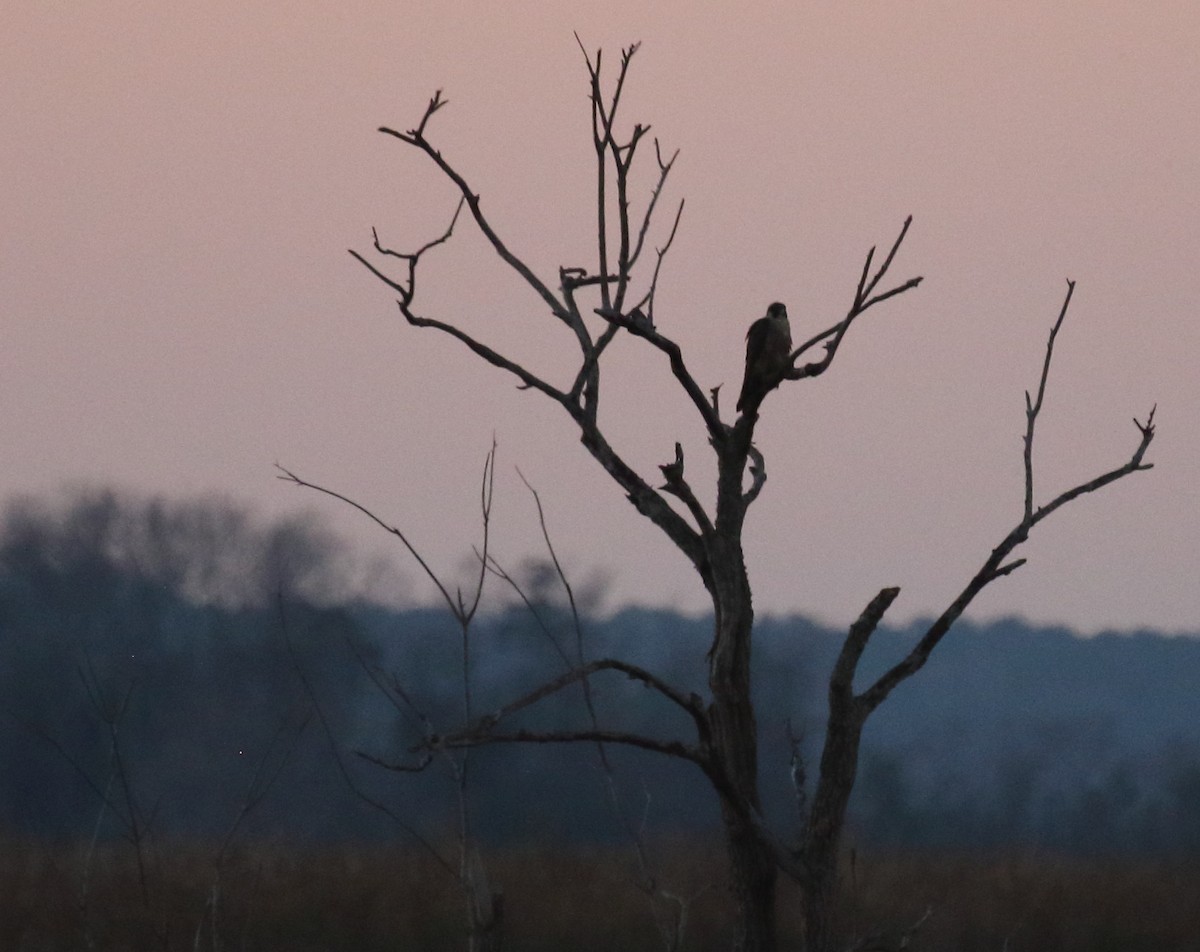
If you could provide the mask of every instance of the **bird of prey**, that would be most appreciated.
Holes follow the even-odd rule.
[[[788,364],[791,350],[791,332],[785,304],[775,302],[770,305],[765,316],[754,321],[747,334],[746,363],[744,381],[737,405],[738,412],[752,407],[756,409],[758,404],[769,391],[778,385]]]

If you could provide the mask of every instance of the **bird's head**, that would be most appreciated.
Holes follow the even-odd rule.
[[[768,307],[767,316],[774,319],[781,319],[786,320],[788,316],[786,308],[784,304],[780,302],[774,302]]]

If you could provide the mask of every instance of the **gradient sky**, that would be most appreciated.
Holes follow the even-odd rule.
[[[375,128],[412,126],[436,87],[450,100],[428,133],[482,195],[485,210],[513,248],[553,284],[558,264],[592,264],[592,173],[584,65],[571,31],[615,60],[619,45],[641,39],[624,108],[681,153],[665,199],[688,201],[662,280],[657,322],[682,344],[700,384],[737,390],[745,328],[775,298],[787,302],[798,337],[843,315],[868,246],[890,243],[908,213],[916,218],[896,275],[924,274],[925,284],[857,324],[829,375],[773,395],[757,432],[770,478],[748,521],[747,548],[759,612],[804,611],[833,624],[849,622],[882,585],[902,585],[894,620],[939,612],[1021,515],[1023,390],[1036,385],[1046,335],[1071,277],[1079,283],[1059,345],[1036,452],[1039,500],[1126,460],[1138,441],[1131,419],[1159,404],[1155,468],[1081,501],[1039,527],[1023,552],[1030,563],[977,600],[974,617],[1014,614],[1077,626],[1200,631],[1200,320],[1200,8],[1190,2],[844,2],[729,5],[613,1],[583,13],[577,3],[114,2],[9,4],[0,57],[0,496],[90,482],[174,495],[221,491],[275,514],[313,507],[369,548],[385,541],[358,518],[275,480],[274,461],[354,496],[405,528],[438,568],[454,575],[476,539],[478,472],[494,432],[500,447],[494,545],[509,564],[537,551],[535,514],[514,466],[540,489],[562,556],[577,579],[607,574],[611,600],[696,610],[707,607],[696,575],[586,455],[564,413],[438,334],[405,326],[389,293],[345,253],[369,249],[373,224],[386,244],[412,249],[443,230],[456,200],[430,163]],[[573,352],[561,329],[465,226],[422,273],[418,305],[423,314],[455,320],[560,382]],[[628,340],[614,348],[606,392],[609,437],[649,478],[682,439],[694,486],[709,486],[702,429],[656,353]]]

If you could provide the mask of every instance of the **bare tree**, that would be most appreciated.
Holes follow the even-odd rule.
[[[503,944],[504,892],[492,889],[482,857],[469,796],[471,765],[469,748],[458,751],[443,747],[438,751],[428,740],[435,735],[433,721],[401,677],[389,674],[360,655],[358,659],[365,673],[402,718],[416,727],[424,738],[418,759],[410,763],[385,759],[364,751],[356,751],[359,757],[377,766],[400,773],[419,773],[432,765],[435,751],[451,776],[456,794],[457,866],[432,843],[384,804],[365,793],[352,778],[337,750],[337,743],[311,684],[295,656],[293,663],[326,733],[343,778],[355,795],[393,819],[437,861],[438,865],[456,879],[464,901],[469,952],[498,952]],[[281,466],[279,479],[332,496],[358,510],[399,541],[436,589],[458,628],[460,656],[460,689],[461,717],[466,724],[475,720],[472,625],[482,604],[485,581],[494,564],[490,546],[496,448],[494,440],[484,462],[480,492],[482,542],[476,550],[475,576],[465,593],[461,587],[453,588],[437,574],[400,528],[385,522],[373,512],[342,494],[306,481]]]
[[[800,835],[792,841],[771,831],[760,809],[756,722],[750,675],[754,613],[742,542],[745,517],[766,481],[765,459],[753,440],[762,402],[779,387],[820,377],[833,363],[852,325],[875,305],[918,287],[921,277],[893,281],[890,273],[912,222],[907,219],[881,261],[869,251],[845,315],[794,348],[768,379],[756,381],[735,420],[722,417],[718,388],[704,389],[689,371],[680,347],[656,323],[655,300],[660,271],[680,223],[681,200],[645,282],[635,283],[634,272],[652,246],[648,238],[673,164],[654,139],[657,180],[640,210],[634,213],[630,185],[635,159],[645,154],[649,127],[638,123],[622,134],[615,123],[636,44],[624,50],[610,92],[602,84],[602,55],[585,52],[596,163],[596,262],[587,266],[561,265],[555,278],[540,276],[516,253],[482,209],[480,194],[428,137],[430,121],[447,104],[440,90],[433,96],[416,126],[404,132],[384,127],[379,131],[424,154],[462,196],[447,231],[412,252],[395,251],[374,238],[374,256],[350,253],[397,295],[400,312],[412,327],[436,329],[562,408],[576,425],[584,446],[640,513],[661,530],[693,565],[712,601],[715,622],[708,662],[708,697],[683,690],[637,666],[612,658],[587,661],[494,712],[468,719],[460,731],[427,739],[428,749],[467,748],[484,744],[598,742],[630,745],[694,763],[706,776],[720,802],[737,917],[734,947],[762,952],[776,948],[775,897],[779,870],[801,884],[807,950],[823,952],[836,942],[832,913],[839,844],[857,768],[860,738],[867,719],[898,684],[915,674],[980,591],[1025,563],[1012,555],[1034,527],[1064,505],[1139,470],[1154,435],[1153,412],[1138,427],[1139,441],[1126,463],[1037,504],[1033,484],[1034,429],[1042,407],[1056,335],[1068,311],[1073,281],[1051,332],[1035,397],[1027,394],[1024,448],[1025,504],[1014,526],[905,657],[862,691],[854,687],[859,658],[900,589],[883,587],[850,626],[830,679],[828,723],[812,796],[804,798]],[[449,321],[425,316],[416,307],[416,279],[421,258],[450,239],[463,208],[501,260],[519,276],[550,313],[549,334],[557,323],[578,345],[578,359],[563,383],[555,383]],[[687,480],[683,449],[678,442],[657,486],[628,463],[597,422],[602,368],[609,345],[622,332],[665,354],[671,373],[703,424],[718,470],[715,500],[706,505]],[[669,741],[594,725],[571,731],[536,731],[510,728],[511,717],[565,688],[608,671],[637,680],[688,714],[695,736]],[[388,265],[402,264],[397,277]]]

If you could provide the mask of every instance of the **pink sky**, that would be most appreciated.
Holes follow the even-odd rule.
[[[1125,461],[1137,442],[1131,419],[1160,404],[1152,470],[1078,503],[1039,528],[1023,552],[1030,564],[980,597],[974,617],[1018,614],[1092,630],[1107,626],[1200,630],[1200,384],[1200,207],[1200,9],[1191,3],[766,3],[735,12],[732,6],[616,2],[582,13],[577,4],[125,2],[10,5],[0,43],[0,497],[87,481],[175,495],[218,490],[277,514],[313,506],[369,547],[385,542],[356,518],[274,480],[274,461],[357,497],[407,529],[437,567],[454,573],[475,540],[478,469],[494,432],[501,446],[495,546],[510,564],[536,551],[534,513],[514,466],[540,488],[562,555],[579,580],[596,570],[611,576],[611,601],[705,609],[699,579],[586,455],[563,413],[437,334],[404,326],[390,295],[345,253],[369,247],[372,224],[389,245],[414,248],[443,229],[456,200],[429,163],[374,128],[413,125],[436,87],[451,100],[429,133],[479,190],[495,226],[552,285],[558,264],[591,264],[591,162],[584,68],[571,31],[593,48],[642,40],[625,108],[681,154],[666,198],[688,202],[659,296],[658,325],[680,342],[701,385],[737,388],[745,327],[775,298],[787,302],[798,337],[844,314],[867,247],[890,242],[908,213],[916,217],[897,275],[924,274],[923,287],[863,319],[824,379],[788,387],[768,401],[758,432],[770,479],[748,521],[748,556],[760,612],[800,611],[845,624],[882,585],[901,585],[894,620],[940,611],[1021,514],[1023,390],[1036,384],[1045,339],[1070,277],[1079,281],[1040,428],[1036,473],[1042,498]],[[419,309],[461,324],[561,381],[573,351],[539,303],[493,261],[466,227],[423,273]],[[695,485],[705,486],[703,431],[657,355],[629,340],[609,353],[608,435],[648,477],[682,439]]]

